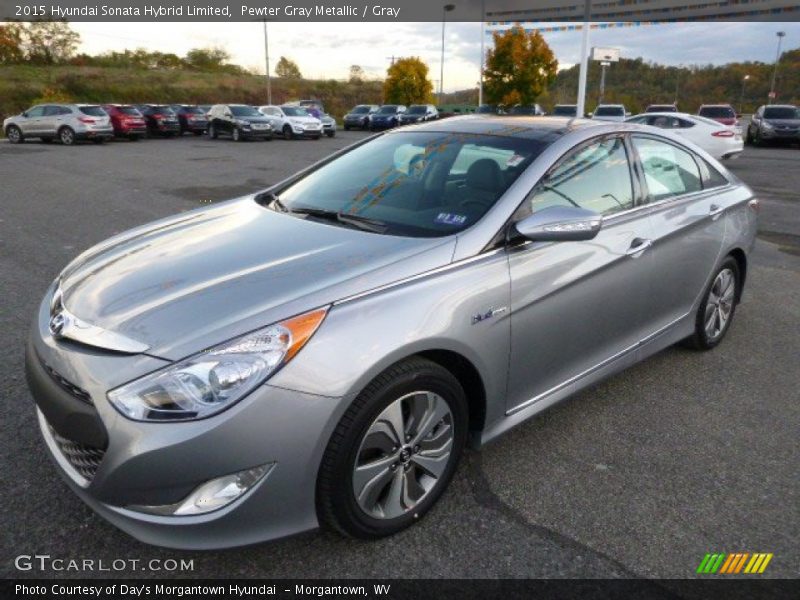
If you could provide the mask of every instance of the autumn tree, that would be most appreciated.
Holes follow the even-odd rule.
[[[23,48],[27,59],[32,63],[45,64],[64,63],[74,55],[80,40],[80,35],[71,29],[68,23],[61,21],[35,21],[27,24],[22,32]]]
[[[553,52],[538,31],[527,32],[519,25],[505,31],[497,31],[493,33],[494,47],[488,51],[484,73],[484,91],[488,103],[499,103],[507,105],[534,103],[537,98],[556,78],[558,63]]]
[[[387,76],[384,82],[384,95],[386,103],[408,104],[426,103],[432,101],[433,86],[428,77],[429,67],[417,57],[397,59],[387,70]]]
[[[0,25],[0,64],[8,64],[20,62],[24,59],[23,44],[23,28],[21,24],[12,22],[4,25]]]
[[[283,56],[281,56],[276,66],[276,70],[275,70],[277,77],[289,79],[301,79],[302,75],[298,66],[295,62]]]

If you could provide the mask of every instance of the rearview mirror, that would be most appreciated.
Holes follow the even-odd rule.
[[[582,241],[594,239],[602,226],[602,217],[597,213],[584,209],[568,206],[551,206],[535,212],[513,225],[518,234],[531,241]]]

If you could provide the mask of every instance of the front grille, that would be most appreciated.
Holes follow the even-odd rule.
[[[58,373],[44,361],[41,361],[41,365],[51,378],[60,388],[68,393],[75,398],[93,406],[93,402],[89,393],[66,379]]]
[[[48,424],[49,429],[52,436],[62,454],[67,461],[82,477],[91,482],[95,475],[105,454],[105,450],[78,443],[63,437],[59,434]]]

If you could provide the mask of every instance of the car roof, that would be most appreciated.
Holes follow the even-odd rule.
[[[715,107],[720,107],[731,108],[731,105],[727,103],[718,103],[714,104],[701,104],[700,108]]]
[[[774,104],[770,105],[764,105],[764,108],[792,108],[796,110],[797,106],[789,104]]]
[[[598,127],[596,122],[586,119],[544,116],[501,116],[489,114],[472,114],[434,121],[412,127],[416,131],[432,131],[436,132],[487,135],[553,141],[570,132],[589,127]],[[413,129],[404,128],[396,131],[408,131]]]

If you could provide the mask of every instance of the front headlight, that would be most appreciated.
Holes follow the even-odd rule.
[[[261,384],[278,369],[290,361],[312,336],[328,313],[326,308],[312,311],[256,331],[205,351],[111,391],[107,394],[110,401],[125,417],[140,421],[168,421],[200,419],[217,413],[228,408]]]
[[[244,127],[248,127],[252,124],[250,122],[245,120],[237,119],[236,122],[237,125]]]
[[[774,128],[773,125],[766,121],[762,121],[762,126],[764,129],[771,130]]]

